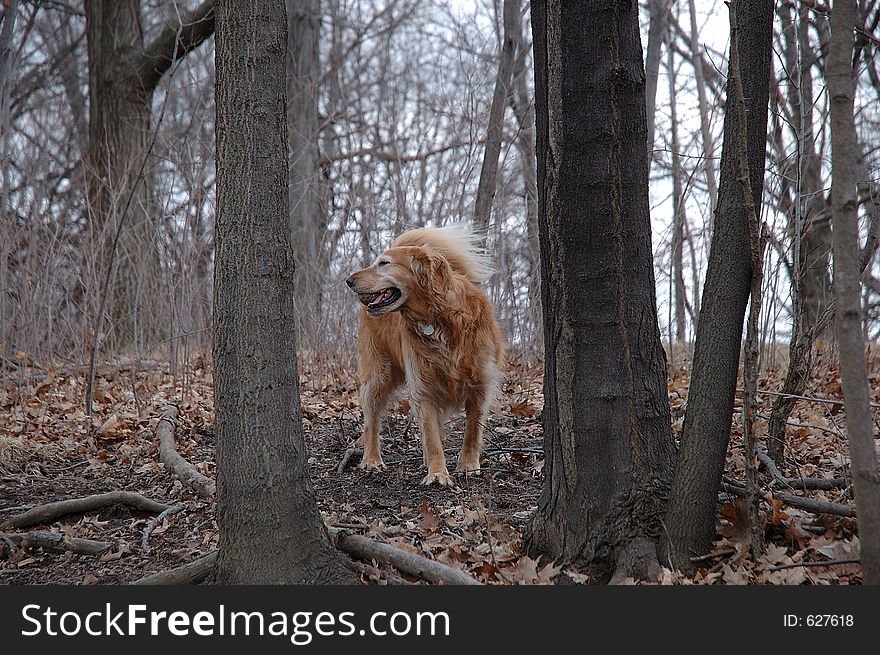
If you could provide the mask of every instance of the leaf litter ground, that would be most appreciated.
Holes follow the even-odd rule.
[[[211,369],[200,357],[184,370],[172,372],[166,363],[119,360],[98,369],[93,417],[84,413],[85,370],[81,367],[40,367],[21,354],[17,366],[5,372],[0,393],[0,521],[40,504],[120,489],[134,491],[164,503],[184,503],[184,510],[163,519],[144,543],[143,534],[154,515],[117,506],[19,530],[49,530],[73,537],[112,542],[112,548],[100,557],[19,548],[0,561],[0,584],[121,584],[192,561],[218,547],[218,533],[213,504],[184,489],[159,460],[154,428],[166,403],[177,402],[181,412],[176,434],[178,451],[208,477],[214,476],[214,444]],[[456,476],[456,488],[421,487],[422,461],[417,428],[412,422],[406,397],[392,403],[381,434],[386,471],[369,474],[353,466],[337,469],[361,430],[355,379],[348,372],[315,363],[301,371],[303,416],[312,480],[325,522],[463,570],[488,584],[590,584],[590,577],[572,568],[530,558],[521,552],[522,534],[537,503],[544,477],[541,430],[542,378],[538,368],[510,367],[497,407],[488,420],[482,470],[478,475]],[[860,582],[858,565],[841,563],[859,557],[855,519],[792,509],[773,497],[776,490],[852,506],[851,488],[807,492],[782,487],[763,472],[765,499],[761,511],[768,542],[766,553],[755,560],[748,555],[746,517],[740,500],[722,494],[719,499],[718,536],[713,552],[699,561],[697,573],[690,577],[665,569],[660,584],[850,584]],[[790,420],[785,475],[824,478],[849,477],[843,413],[837,405],[800,401]],[[680,433],[687,396],[688,370],[681,368],[671,376],[669,395],[676,438]],[[743,480],[744,464],[738,395],[726,471],[727,479]],[[838,372],[821,362],[806,395],[840,399]],[[453,466],[464,426],[463,416],[448,423],[447,458]],[[760,389],[778,390],[783,372],[768,369],[761,378]],[[869,361],[875,401],[880,401],[880,357]],[[773,397],[764,393],[758,415],[768,416]],[[364,583],[383,584],[382,576],[364,572]],[[758,419],[758,435],[766,431],[766,418]]]

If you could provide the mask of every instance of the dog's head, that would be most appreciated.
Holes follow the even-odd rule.
[[[404,246],[392,248],[381,254],[371,266],[353,273],[345,282],[357,294],[361,303],[365,305],[370,316],[378,316],[399,310],[407,304],[424,308],[443,297],[449,289],[452,271],[447,259],[427,246]]]

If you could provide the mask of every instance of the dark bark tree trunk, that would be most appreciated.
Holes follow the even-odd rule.
[[[297,264],[296,293],[298,315],[300,323],[299,336],[301,345],[310,347],[317,332],[317,321],[320,314],[322,288],[325,272],[323,246],[324,235],[327,227],[327,217],[321,198],[322,173],[319,163],[319,143],[320,121],[318,109],[318,93],[321,77],[319,51],[321,16],[321,0],[286,0],[289,37],[287,60],[289,153],[290,237],[294,245]]]
[[[738,142],[741,129],[734,103],[735,99],[728,80],[719,198],[696,336],[692,375],[675,478],[669,501],[664,534],[664,561],[669,557],[681,570],[692,570],[690,556],[706,553],[715,535],[717,496],[723,472],[731,426],[745,311],[749,296],[752,272],[749,224],[739,179]],[[747,132],[748,167],[754,207],[760,207],[763,187],[773,29],[773,0],[734,0],[743,94],[748,115]]]
[[[870,405],[870,395],[862,329],[862,311],[860,301],[860,284],[857,173],[859,154],[853,112],[854,87],[852,62],[856,4],[854,0],[835,0],[832,13],[832,37],[826,72],[830,100],[832,152],[832,194],[834,233],[834,295],[838,307],[836,325],[848,440],[852,465],[854,493],[857,507],[862,574],[864,584],[880,584],[880,484]]]
[[[343,581],[337,553],[329,544],[309,477],[300,410],[296,349],[295,262],[288,227],[288,155],[285,68],[287,45],[287,26],[284,5],[270,0],[220,0],[217,7],[216,67],[217,140],[217,216],[215,230],[214,345],[218,483],[217,498],[220,547],[214,581],[225,584],[312,583]]]
[[[89,140],[86,158],[86,183],[91,219],[103,260],[102,278],[112,269],[109,288],[101,290],[112,321],[110,348],[142,344],[145,337],[163,334],[156,307],[141,312],[146,302],[160,300],[163,294],[155,294],[160,278],[160,263],[153,243],[156,224],[151,167],[148,159],[152,142],[151,120],[153,93],[161,77],[175,61],[213,34],[213,0],[208,0],[178,25],[169,24],[151,44],[144,46],[139,0],[86,0],[85,7],[89,65]],[[102,311],[95,331],[101,333]]]
[[[489,115],[484,153],[475,201],[474,224],[484,243],[490,222],[492,205],[495,195],[504,121],[504,109],[510,92],[516,46],[515,34],[520,17],[521,0],[504,0],[503,9],[503,37],[501,48],[499,65]]]
[[[535,54],[540,230],[545,346],[545,484],[526,539],[528,552],[583,564],[601,578],[619,580],[624,576],[651,578],[657,572],[656,547],[664,501],[675,463],[663,356],[657,320],[649,215],[645,109],[645,81],[636,1],[532,1],[532,25]]]

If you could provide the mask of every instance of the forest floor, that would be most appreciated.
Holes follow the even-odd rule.
[[[102,556],[45,552],[40,548],[0,543],[0,584],[121,584],[187,563],[217,548],[218,534],[214,504],[184,488],[159,460],[155,425],[169,401],[181,408],[176,435],[178,451],[208,477],[215,475],[211,368],[199,357],[185,370],[171,371],[167,363],[118,360],[98,369],[93,417],[84,414],[85,367],[40,366],[22,354],[16,366],[5,370],[0,389],[0,524],[36,505],[117,490],[136,491],[156,501],[183,504],[183,510],[151,525],[153,514],[118,505],[83,514],[65,515],[46,524],[4,530],[11,535],[40,530],[113,544]],[[458,477],[454,489],[420,486],[422,462],[417,428],[411,424],[405,396],[391,407],[382,434],[386,471],[369,474],[354,467],[338,470],[345,453],[361,432],[355,378],[347,371],[314,364],[301,371],[301,397],[311,476],[325,522],[466,571],[488,584],[589,584],[594,580],[573,568],[534,560],[521,552],[522,534],[537,504],[543,481],[542,429],[542,376],[539,368],[510,367],[496,409],[489,418],[481,473]],[[755,561],[750,557],[742,501],[722,493],[719,500],[718,538],[711,554],[701,559],[694,577],[665,569],[660,584],[859,584],[858,549],[855,518],[792,508],[774,495],[781,492],[854,507],[849,482],[828,491],[805,491],[777,482],[762,468],[762,513],[767,539],[767,552]],[[790,419],[785,476],[850,479],[842,403],[799,401]],[[841,397],[837,370],[821,361],[805,395],[838,401]],[[687,397],[688,371],[681,367],[670,377],[669,392],[675,435],[679,436]],[[739,394],[725,473],[728,481],[744,480]],[[464,419],[449,424],[448,459],[454,464]],[[761,377],[759,388],[770,392],[780,387],[783,372],[768,369]],[[869,362],[874,400],[880,402],[880,355]],[[760,395],[758,434],[764,433],[773,395]],[[361,575],[364,583],[383,584],[387,578],[374,569]]]

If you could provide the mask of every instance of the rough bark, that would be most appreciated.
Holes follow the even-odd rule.
[[[520,0],[503,0],[503,37],[501,48],[499,65],[494,88],[486,133],[486,140],[474,208],[474,224],[476,229],[482,236],[484,243],[490,221],[492,205],[496,190],[498,167],[501,149],[505,107],[508,95],[511,91],[511,84],[516,48],[515,35],[520,18]]]
[[[857,177],[858,146],[853,114],[854,93],[852,59],[856,5],[854,0],[835,0],[832,13],[832,36],[826,71],[830,101],[832,158],[832,193],[834,240],[834,295],[838,307],[836,324],[843,395],[858,520],[863,583],[880,585],[880,483],[871,414],[865,348],[862,333],[862,310],[860,302],[860,284]]]
[[[321,201],[321,178],[319,143],[320,121],[318,109],[318,93],[321,76],[319,53],[321,18],[321,0],[286,0],[288,28],[287,73],[288,103],[290,237],[297,266],[296,277],[296,294],[300,344],[310,345],[316,334],[317,320],[320,314],[322,287],[324,277],[322,247],[328,219]]]
[[[325,533],[308,472],[307,453],[303,439],[296,352],[296,317],[293,250],[288,229],[287,123],[285,66],[287,47],[287,25],[284,6],[271,0],[220,0],[217,7],[216,71],[217,135],[217,215],[215,229],[214,347],[217,450],[217,508],[221,543],[213,580],[225,584],[317,583],[349,581]]]
[[[744,350],[743,375],[743,433],[744,443],[747,511],[752,555],[755,559],[764,553],[764,536],[759,514],[759,494],[757,486],[757,447],[755,437],[754,417],[757,389],[759,337],[759,322],[762,304],[763,260],[763,251],[760,221],[749,179],[747,102],[743,93],[740,63],[741,51],[739,43],[736,15],[737,4],[730,4],[730,40],[729,75],[739,131],[736,141],[737,151],[737,178],[741,191],[741,202],[746,211],[749,233],[749,250],[751,262],[750,299]]]
[[[652,577],[657,571],[655,540],[673,467],[673,448],[664,364],[657,319],[649,219],[645,108],[645,77],[639,33],[637,3],[612,0],[577,2],[544,0],[531,3],[535,52],[540,234],[545,344],[545,403],[544,416],[545,484],[525,541],[529,552],[567,561],[579,561],[601,578]]]
[[[752,271],[749,226],[738,175],[737,143],[740,130],[734,95],[728,81],[719,198],[696,336],[692,375],[676,472],[665,521],[664,561],[669,557],[675,565],[686,571],[694,568],[689,557],[707,552],[715,535],[715,513],[730,432],[745,311],[749,295]],[[760,207],[763,187],[773,29],[773,0],[734,0],[736,7],[736,27],[740,46],[743,96],[747,104],[747,141],[749,181],[755,207]]]
[[[144,45],[139,0],[85,0],[85,9],[89,67],[89,139],[86,157],[86,183],[90,217],[102,256],[101,277],[109,278],[109,286],[101,290],[111,323],[108,327],[111,348],[142,344],[145,338],[164,334],[155,305],[146,310],[146,302],[156,303],[163,295],[156,292],[161,278],[160,264],[153,237],[157,226],[149,155],[152,142],[151,120],[153,93],[163,74],[171,64],[204,41],[213,31],[213,0],[208,0],[179,24],[169,24],[152,44]],[[94,330],[102,333],[103,306]]]

